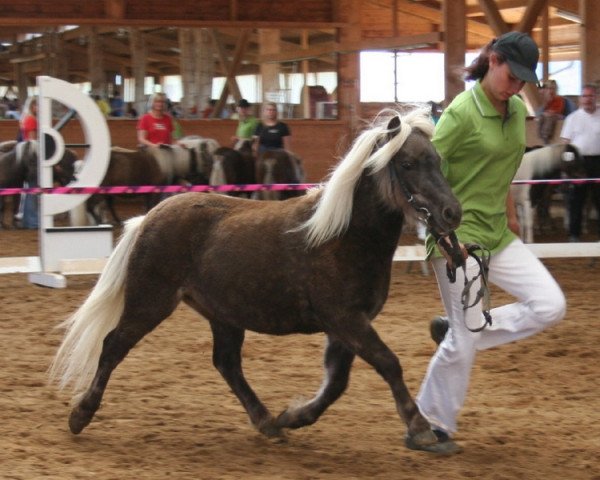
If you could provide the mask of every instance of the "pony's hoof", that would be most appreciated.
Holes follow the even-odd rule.
[[[411,435],[407,435],[405,439],[405,444],[407,448],[414,450],[423,451],[440,455],[453,455],[461,452],[462,448],[451,439],[449,438],[441,440],[431,431],[426,431]]]
[[[91,421],[92,416],[85,414],[80,408],[75,408],[71,413],[69,419],[69,425],[70,431],[74,434],[79,434]]]
[[[261,423],[258,427],[259,432],[266,436],[266,437],[270,439],[281,440],[285,440],[285,433],[276,423],[272,418],[271,420]]]

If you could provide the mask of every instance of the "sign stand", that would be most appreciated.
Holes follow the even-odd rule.
[[[40,219],[39,236],[41,271],[29,273],[29,282],[53,288],[66,288],[66,279],[64,275],[100,273],[104,263],[113,250],[112,225],[103,225],[88,227],[54,227],[54,215],[68,211],[86,201],[90,194],[42,194],[40,202]],[[39,141],[39,156],[38,160],[39,184],[41,188],[53,188],[52,167],[62,159],[65,148],[64,140],[52,125],[52,100],[65,105],[77,113],[89,147],[84,158],[84,163],[76,181],[68,185],[72,187],[95,187],[100,185],[108,167],[110,151],[110,134],[103,115],[91,98],[69,83],[58,79],[46,76],[38,76],[37,81],[39,91],[38,108],[38,138],[43,139],[48,135],[54,140],[55,148],[50,158],[46,159],[46,141]]]

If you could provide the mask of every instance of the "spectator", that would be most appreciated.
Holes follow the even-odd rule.
[[[122,117],[124,114],[124,102],[118,90],[115,90],[113,96],[110,100],[110,115],[114,117]]]
[[[205,108],[202,112],[202,118],[210,118],[212,115],[216,106],[217,102],[217,100],[213,99],[209,99],[208,105]]]
[[[104,116],[104,117],[108,117],[110,113],[111,109],[110,106],[106,100],[99,95],[95,93],[92,97],[100,110]]]
[[[554,136],[556,128],[557,122],[573,111],[569,101],[564,97],[558,94],[558,86],[555,80],[550,80],[542,85],[541,91],[543,103],[543,106],[538,113],[538,135],[544,144],[549,144]]]
[[[253,135],[259,122],[259,121],[251,112],[251,104],[245,99],[241,99],[237,105],[238,125],[235,134],[232,138],[233,146],[239,146],[241,142],[248,140],[252,142]]]
[[[162,93],[156,93],[149,98],[150,110],[139,119],[137,127],[138,135],[138,141],[141,146],[148,146],[157,147],[163,144],[169,145],[173,143],[173,138],[174,126],[172,118],[167,112],[166,94]]]
[[[136,118],[138,117],[138,113],[132,102],[127,102],[126,106],[125,115],[128,118]]]
[[[441,105],[434,101],[429,101],[428,103],[431,109],[431,117],[434,124],[437,124],[441,115],[442,110]]]
[[[18,139],[24,141],[33,140],[37,140],[38,125],[38,121],[37,117],[38,113],[38,101],[36,96],[32,96],[27,99],[24,106],[20,121],[20,134]]]
[[[20,124],[20,129],[18,139],[20,141],[33,141],[38,139],[38,100],[36,96],[31,96],[26,100],[21,117]],[[39,225],[39,199],[37,195],[26,194],[21,196],[19,211],[16,216],[22,228],[29,229],[37,229]],[[30,184],[26,182],[24,187],[36,187],[37,185]]]
[[[7,99],[6,106],[7,109],[5,114],[5,118],[10,119],[14,119],[18,120],[20,119],[20,115],[18,109],[18,103],[16,99]]]
[[[600,110],[597,106],[597,99],[598,87],[594,84],[585,84],[579,100],[579,108],[565,119],[560,135],[562,142],[573,144],[584,158],[585,175],[589,178],[600,178]],[[598,234],[600,239],[600,184],[582,184],[578,185],[572,184],[569,188],[567,199],[569,211],[569,221],[568,230],[570,242],[579,242],[581,237],[583,212],[587,194],[591,193],[599,219],[598,224]]]
[[[287,124],[278,120],[277,104],[270,102],[265,104],[263,111],[263,117],[262,122],[258,124],[253,135],[254,139],[254,148],[259,154],[267,150],[284,149],[291,152],[291,132]]]

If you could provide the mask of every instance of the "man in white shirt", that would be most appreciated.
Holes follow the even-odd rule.
[[[579,99],[579,108],[565,118],[560,136],[563,142],[569,143],[575,146],[584,158],[585,166],[585,173],[587,178],[600,178],[600,111],[597,107],[597,101],[598,87],[594,84],[585,84]],[[589,183],[578,185],[570,184],[568,196],[569,216],[569,240],[576,242],[580,240],[582,225],[582,216],[588,190],[591,193],[597,213],[600,219],[600,184]],[[598,236],[600,240],[600,220],[598,226]]]

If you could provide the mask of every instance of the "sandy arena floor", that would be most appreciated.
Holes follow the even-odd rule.
[[[479,354],[457,439],[466,450],[459,455],[445,459],[407,450],[403,444],[405,429],[394,408],[388,387],[370,366],[357,359],[348,391],[314,426],[291,432],[286,443],[277,444],[264,438],[250,426],[245,412],[211,364],[211,338],[207,323],[184,305],[132,351],[112,377],[101,409],[84,432],[76,437],[68,431],[68,395],[46,384],[46,370],[60,340],[56,325],[79,306],[94,285],[96,276],[69,277],[67,289],[52,290],[29,284],[26,274],[0,275],[0,479],[242,479],[517,479],[600,479],[600,387],[596,362],[600,343],[597,302],[600,262],[578,259],[545,261],[567,294],[569,310],[563,323],[532,338]],[[441,310],[434,277],[422,275],[419,265],[395,264],[389,301],[374,326],[400,358],[411,393],[415,394],[435,347],[428,335],[428,320]],[[275,414],[296,398],[310,396],[320,387],[323,336],[268,337],[249,333],[244,348],[245,371],[252,386]],[[0,231],[1,256],[37,255],[36,231]],[[491,302],[497,306],[511,299],[494,290]]]

